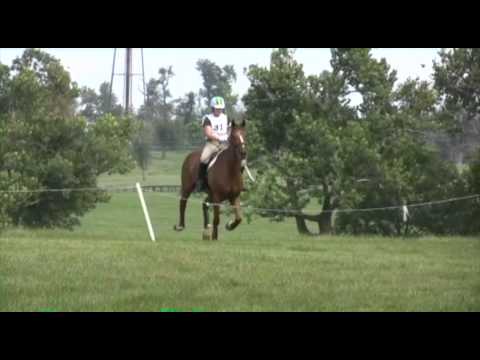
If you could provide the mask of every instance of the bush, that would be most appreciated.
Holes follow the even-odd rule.
[[[96,188],[98,176],[105,173],[123,173],[133,168],[134,164],[128,150],[128,144],[133,131],[132,119],[118,119],[110,115],[106,115],[98,120],[96,124],[88,128],[85,119],[76,117],[36,117],[11,120],[2,123],[1,132],[9,134],[7,138],[3,138],[1,156],[3,160],[0,182],[0,191],[19,190],[47,190],[43,192],[19,193],[8,193],[1,206],[2,222],[34,227],[61,227],[70,228],[79,223],[79,217],[95,207],[95,203],[108,201],[109,197],[104,191],[75,191],[47,192],[51,189]]]

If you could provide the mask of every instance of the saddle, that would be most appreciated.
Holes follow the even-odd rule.
[[[207,173],[210,169],[215,163],[219,155],[223,152],[229,147],[227,146],[221,149],[213,154],[210,158],[207,163]]]

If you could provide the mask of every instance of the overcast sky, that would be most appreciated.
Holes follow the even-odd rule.
[[[270,60],[271,48],[215,48],[144,48],[145,82],[153,77],[158,78],[158,68],[171,66],[175,74],[170,83],[170,88],[173,98],[181,97],[190,91],[198,92],[202,85],[202,80],[200,74],[195,65],[198,59],[208,59],[220,66],[233,65],[237,74],[237,81],[233,85],[233,92],[243,97],[249,86],[249,82],[243,70],[252,64],[268,66]],[[45,51],[58,58],[66,69],[70,72],[72,80],[77,82],[81,86],[88,86],[98,91],[99,85],[103,82],[109,82],[111,76],[114,52],[114,48],[41,48]],[[373,56],[378,59],[384,57],[392,68],[396,70],[399,82],[403,82],[409,77],[414,78],[418,77],[423,80],[431,80],[432,67],[433,59],[438,60],[438,48],[379,48],[372,51]],[[302,64],[307,75],[320,73],[324,70],[330,70],[330,50],[325,48],[298,48],[295,52],[295,59]],[[0,48],[0,62],[9,66],[15,57],[20,56],[24,50],[23,48]],[[143,101],[141,76],[133,76],[133,104],[135,108],[139,107]],[[117,49],[115,72],[122,73],[125,69],[125,49]],[[114,92],[123,103],[124,81],[121,76],[114,76]],[[141,64],[141,49],[133,49],[133,72],[140,74],[142,69]]]

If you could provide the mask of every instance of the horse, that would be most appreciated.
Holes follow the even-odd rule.
[[[245,121],[244,119],[240,125],[233,121],[230,135],[228,139],[228,147],[216,155],[212,156],[214,163],[210,165],[207,174],[207,195],[202,205],[204,225],[204,239],[218,240],[218,226],[220,222],[220,204],[224,201],[228,200],[234,209],[235,219],[226,223],[226,230],[231,231],[235,229],[242,221],[240,209],[240,193],[245,190],[242,175],[243,169],[246,165],[246,155],[247,157],[245,138],[246,138]],[[181,195],[179,207],[180,215],[178,225],[173,226],[175,231],[182,231],[185,227],[185,211],[188,198],[195,189],[200,163],[201,149],[188,154],[185,159],[182,166],[181,185]],[[214,216],[213,223],[213,229],[210,236],[209,214],[208,213],[209,203],[213,205]]]

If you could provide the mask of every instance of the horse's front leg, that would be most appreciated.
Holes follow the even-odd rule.
[[[220,220],[219,213],[220,215],[220,205],[217,203],[216,202],[213,206],[214,213],[213,226],[212,240],[218,240],[218,227]]]
[[[240,205],[240,196],[235,197],[237,198],[231,200],[230,202],[232,206],[234,209],[235,219],[234,221],[230,220],[226,225],[226,230],[231,231],[235,229],[241,222],[242,221]]]
[[[179,224],[174,226],[174,230],[179,231],[180,231],[184,230],[185,226],[185,211],[189,194],[182,194],[182,198],[180,199],[179,214]]]
[[[204,221],[204,227],[203,234],[202,236],[203,240],[211,240],[212,236],[211,231],[211,226],[209,222],[209,207],[208,203],[211,202],[210,197],[211,196],[207,196],[202,204],[203,217]]]

